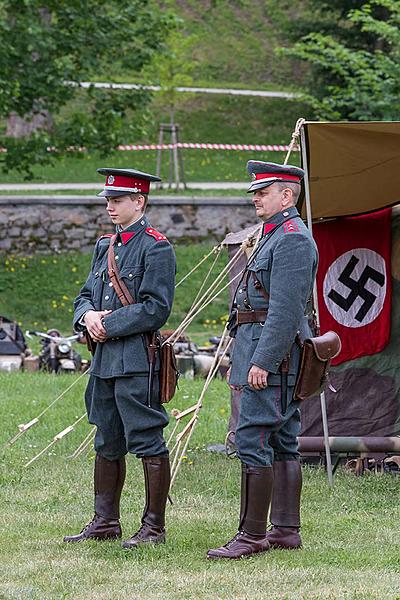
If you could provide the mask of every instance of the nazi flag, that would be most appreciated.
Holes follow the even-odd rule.
[[[313,233],[319,252],[319,265],[317,275],[317,286],[321,333],[332,330],[338,333],[342,341],[342,352],[332,363],[337,364],[367,355],[371,355],[381,351],[389,343],[390,333],[391,290],[391,208],[367,215],[342,218],[313,226]]]

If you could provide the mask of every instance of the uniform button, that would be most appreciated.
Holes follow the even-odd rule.
[[[142,225],[144,225],[144,221],[142,219],[141,224]]]
[[[128,277],[131,278],[133,277],[133,274],[131,273],[129,273]]]
[[[241,289],[239,289],[239,293],[242,293],[244,291]]]
[[[107,300],[109,300],[109,296],[107,294],[104,299]]]
[[[115,257],[115,260],[118,260],[119,258],[119,257],[117,254]]]
[[[99,274],[99,272],[96,272],[95,274],[96,278]]]
[[[113,283],[111,282],[107,285],[109,285],[109,287],[113,287]]]
[[[116,245],[119,247],[123,244],[120,242]]]

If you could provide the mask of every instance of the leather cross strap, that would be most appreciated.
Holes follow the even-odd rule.
[[[116,262],[113,249],[114,244],[117,236],[113,235],[110,240],[110,243],[108,253],[108,273],[111,281],[118,297],[123,306],[127,306],[135,303],[135,301],[127,287],[123,281],[119,277],[119,271]]]
[[[110,243],[108,251],[108,273],[116,293],[122,305],[126,306],[137,303],[136,302],[126,285],[119,275],[119,270],[115,259],[113,247],[117,237],[117,235],[113,235],[110,239]],[[156,339],[156,332],[145,332],[144,335],[146,339],[148,355],[150,365],[154,365],[155,361],[155,355],[157,350]]]

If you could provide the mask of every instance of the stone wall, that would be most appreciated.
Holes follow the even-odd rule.
[[[66,251],[80,251],[85,252],[91,250],[97,238],[104,233],[112,232],[113,228],[105,211],[103,199],[85,196],[0,196],[0,253],[12,253],[25,255]],[[245,197],[184,197],[156,196],[151,198],[147,213],[153,226],[172,240],[200,240],[205,239],[222,240],[227,233],[249,227],[257,222],[251,200]]]

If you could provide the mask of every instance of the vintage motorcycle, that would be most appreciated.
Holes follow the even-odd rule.
[[[26,331],[26,335],[29,339],[33,336],[40,337],[42,347],[39,353],[39,369],[52,373],[72,373],[81,371],[82,367],[82,359],[79,353],[74,350],[72,346],[73,342],[82,340],[83,334],[80,333],[66,337],[61,335],[57,329],[50,329],[46,333],[38,331]]]

